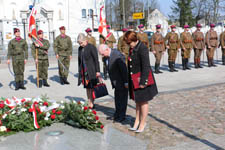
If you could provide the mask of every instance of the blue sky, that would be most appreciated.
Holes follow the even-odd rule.
[[[158,0],[158,2],[160,6],[160,10],[164,15],[169,16],[167,15],[171,13],[171,9],[170,8],[173,4],[172,0]]]

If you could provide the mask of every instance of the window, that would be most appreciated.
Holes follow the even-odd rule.
[[[89,9],[89,17],[92,18],[93,14],[93,9]]]
[[[82,9],[82,18],[86,18],[86,9]]]

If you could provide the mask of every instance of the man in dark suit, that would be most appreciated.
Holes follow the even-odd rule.
[[[104,57],[109,57],[109,75],[111,82],[113,88],[115,88],[114,94],[115,100],[115,108],[116,110],[114,114],[114,121],[119,122],[121,122],[125,120],[127,106],[128,98],[128,76],[127,69],[125,61],[125,56],[119,51],[115,49],[112,50],[108,45],[102,44],[99,47],[99,54],[103,56]]]

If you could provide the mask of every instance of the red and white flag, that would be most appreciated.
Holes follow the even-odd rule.
[[[38,41],[37,35],[36,22],[35,18],[36,20],[37,9],[36,11],[35,7],[33,7],[31,13],[29,17],[29,36],[33,42],[39,45],[39,46],[43,46],[42,42],[39,40]]]
[[[98,29],[99,33],[103,35],[105,38],[107,36],[107,32],[106,27],[107,27],[105,13],[104,3],[103,3],[100,9],[100,25]]]

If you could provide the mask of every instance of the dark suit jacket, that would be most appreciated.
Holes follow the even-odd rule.
[[[82,47],[79,47],[78,50],[78,64],[79,74],[78,81],[78,85],[80,85],[82,81],[81,74],[81,67],[82,67],[81,65],[83,60],[81,59],[84,59],[86,64],[87,71],[89,79],[89,80],[96,79],[96,72],[100,72],[99,62],[98,59],[98,55],[96,47],[91,44],[87,44],[84,48]],[[82,50],[83,48],[84,49],[83,58],[82,55]]]
[[[124,84],[127,83],[128,83],[128,76],[127,69],[125,61],[125,57],[122,53],[115,49],[112,49],[109,59],[109,75],[112,85],[112,87],[116,89],[117,90],[123,90],[125,89]]]

